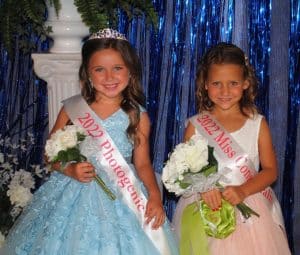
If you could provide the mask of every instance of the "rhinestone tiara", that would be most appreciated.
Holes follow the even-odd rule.
[[[110,38],[115,39],[124,40],[128,41],[127,40],[124,34],[122,34],[115,30],[108,28],[104,28],[106,29],[102,29],[95,33],[91,34],[88,40],[95,39],[106,39]]]

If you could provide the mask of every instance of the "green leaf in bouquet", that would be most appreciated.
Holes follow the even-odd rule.
[[[68,162],[68,155],[67,151],[62,150],[58,152],[57,157],[55,161],[55,162],[59,161],[64,162]]]
[[[76,133],[77,135],[77,140],[79,141],[83,141],[85,139],[86,135],[78,132]]]
[[[80,154],[79,157],[79,161],[82,162],[87,160],[87,159],[84,155]]]
[[[71,148],[70,148],[66,150],[67,154],[67,158],[66,162],[74,161],[78,162],[80,157],[80,152],[79,148],[75,147]]]
[[[202,168],[202,170],[200,171],[204,176],[208,177],[209,175],[217,172],[217,165],[210,165],[210,164]]]
[[[208,176],[211,174],[216,173],[218,169],[218,163],[216,159],[213,154],[214,149],[215,148],[208,146],[208,165],[204,166],[201,170],[200,172],[207,177]]]
[[[210,146],[208,146],[208,160],[209,164],[213,165],[217,165],[218,163],[215,157],[214,158],[213,150],[214,152],[214,148]]]
[[[184,189],[188,188],[191,184],[179,181],[179,186],[183,189]]]

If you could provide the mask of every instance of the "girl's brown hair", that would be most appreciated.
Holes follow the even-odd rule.
[[[107,38],[105,39],[92,39],[85,42],[82,48],[82,62],[79,71],[79,76],[82,88],[81,93],[89,105],[90,104],[95,101],[96,93],[95,89],[91,85],[89,79],[88,68],[91,57],[96,52],[105,49],[112,49],[120,53],[127,68],[129,69],[130,77],[128,85],[122,93],[123,95],[123,99],[121,103],[121,108],[128,114],[130,123],[126,131],[129,138],[135,141],[137,127],[140,120],[140,106],[145,107],[145,97],[142,90],[141,81],[141,64],[138,56],[128,41],[119,39]]]
[[[213,105],[212,101],[209,99],[207,91],[205,87],[206,82],[208,77],[209,68],[214,64],[234,64],[238,65],[242,68],[244,77],[249,83],[249,87],[243,91],[243,95],[239,103],[240,109],[245,116],[249,116],[249,111],[253,114],[257,112],[257,109],[254,103],[255,98],[257,94],[257,90],[258,82],[254,70],[251,66],[243,51],[238,47],[232,44],[228,43],[220,43],[208,50],[201,60],[197,67],[196,82],[197,87],[196,91],[197,107],[199,112],[205,111],[209,111],[212,109]]]

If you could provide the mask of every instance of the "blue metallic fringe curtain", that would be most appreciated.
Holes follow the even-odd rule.
[[[260,82],[257,104],[269,122],[278,159],[279,173],[278,180],[274,188],[280,200],[284,214],[289,242],[294,254],[300,254],[300,207],[299,200],[300,166],[300,126],[299,122],[300,80],[299,76],[300,64],[300,4],[298,0],[283,1],[261,0],[252,1],[248,0],[154,0],[153,2],[159,15],[159,24],[157,30],[146,26],[143,19],[135,19],[130,22],[120,15],[119,30],[125,33],[140,55],[144,71],[143,80],[144,90],[147,97],[147,107],[152,123],[152,135],[151,143],[153,163],[157,173],[161,171],[168,154],[176,144],[182,140],[186,119],[195,113],[195,75],[197,62],[209,46],[221,41],[233,42],[245,51],[255,69]],[[45,83],[34,76],[30,56],[20,55],[17,50],[12,60],[8,58],[5,50],[1,47],[0,94],[0,135],[20,140],[29,131],[33,133],[37,143],[28,155],[25,166],[41,161],[41,152],[47,133],[47,95]],[[165,191],[164,200],[167,213],[171,219],[176,203],[176,198]],[[47,51],[47,45],[41,45],[38,51]]]
[[[300,252],[299,236],[300,238],[299,229],[300,224],[299,209],[299,166],[300,136],[299,129],[300,131],[299,122],[300,100],[300,2],[296,0],[291,1],[290,15],[291,19],[290,23],[289,58],[289,76],[288,99],[287,122],[288,123],[287,130],[287,135],[285,157],[285,162],[283,183],[283,187],[287,187],[282,190],[282,205],[284,209],[284,214],[288,233],[292,233],[289,239],[291,246],[293,241],[295,245],[295,251]]]
[[[30,54],[23,55],[18,51],[19,46],[17,41],[15,48],[14,55],[10,59],[2,44],[0,46],[1,65],[0,68],[0,152],[9,157],[6,150],[8,149],[7,143],[22,145],[21,147],[16,148],[19,162],[22,169],[29,169],[31,165],[39,165],[43,160],[43,151],[45,139],[48,133],[48,123],[47,90],[46,83],[36,77],[33,71],[33,65]],[[48,49],[48,43],[38,44],[38,51]]]
[[[260,82],[259,91],[257,99],[257,104],[259,109],[265,114],[268,110],[268,96],[267,98],[269,87],[269,75],[268,71],[269,69],[270,43],[270,34],[271,18],[270,14],[271,10],[271,0],[267,0],[263,1],[249,1],[249,6],[248,10],[249,20],[248,27],[249,25],[248,33],[249,57],[250,63],[254,66],[256,70],[256,74]]]

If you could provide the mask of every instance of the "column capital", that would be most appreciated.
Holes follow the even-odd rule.
[[[48,96],[49,125],[49,130],[51,130],[54,124],[61,106],[62,106],[61,101],[69,97],[80,93],[80,85],[78,73],[81,61],[81,57],[80,53],[44,53],[40,54],[36,53],[31,55],[34,63],[34,70],[36,75],[47,82]]]

